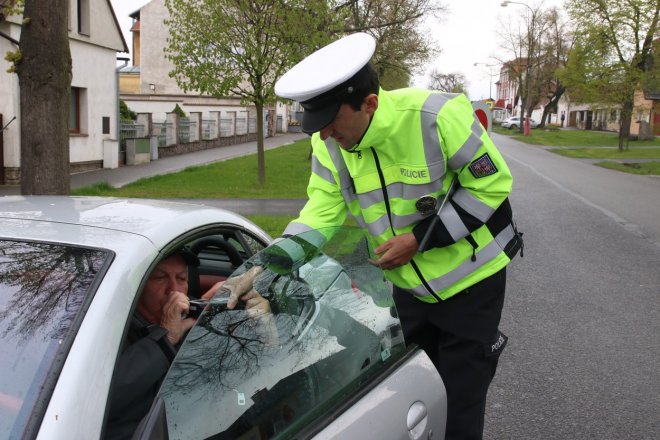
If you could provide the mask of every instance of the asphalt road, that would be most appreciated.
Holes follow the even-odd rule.
[[[599,168],[587,162],[555,155],[540,148],[527,146],[503,136],[492,135],[514,174],[514,191],[511,197],[515,217],[525,239],[524,259],[517,258],[509,267],[506,300],[500,329],[510,337],[489,394],[484,436],[490,439],[660,439],[660,178],[631,175]]]

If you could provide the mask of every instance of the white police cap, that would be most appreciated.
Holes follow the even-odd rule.
[[[316,51],[298,63],[280,78],[275,85],[275,92],[278,96],[299,101],[304,109],[302,129],[308,133],[316,132],[332,122],[341,104],[341,100],[355,91],[357,84],[363,82],[363,72],[374,52],[376,44],[373,37],[365,33],[355,33],[340,39]]]

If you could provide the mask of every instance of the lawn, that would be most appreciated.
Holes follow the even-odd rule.
[[[256,154],[207,165],[188,168],[180,172],[142,179],[121,188],[114,188],[106,183],[102,183],[73,190],[73,195],[88,195],[139,198],[187,198],[191,199],[212,198],[306,198],[306,187],[311,171],[309,138],[265,152],[266,174],[266,185],[262,187],[258,184]],[[297,215],[270,216],[262,215],[245,216],[258,225],[273,237],[279,236],[287,225]]]
[[[106,183],[81,188],[71,191],[76,195],[88,195],[141,198],[187,198],[191,199],[218,198],[306,198],[306,187],[311,171],[309,156],[310,150],[310,140],[304,139],[289,145],[274,149],[265,152],[266,173],[266,185],[260,186],[258,182],[257,163],[256,154],[201,166],[191,167],[179,172],[142,179],[120,188],[114,188]]]
[[[660,175],[660,161],[632,163],[623,163],[608,161],[604,161],[596,164],[595,165],[610,169],[626,172],[627,173],[645,175]]]
[[[618,151],[618,135],[614,133],[595,131],[548,129],[533,129],[530,136],[523,136],[514,130],[510,130],[495,126],[494,131],[499,134],[509,135],[519,141],[529,144],[546,146],[567,147],[565,148],[555,148],[548,150],[554,153],[568,157],[576,158],[605,159],[621,160],[627,162],[605,161],[594,164],[606,168],[635,174],[660,175],[660,161],[634,162],[635,159],[660,159],[660,138],[656,136],[653,141],[635,141],[631,140],[626,143],[627,149]]]
[[[531,130],[531,136],[525,136],[514,130],[510,130],[495,126],[494,131],[500,134],[508,135],[519,141],[530,144],[548,146],[589,147],[594,147],[607,146],[618,147],[618,134],[609,132],[580,130],[568,130],[539,128]],[[653,146],[660,147],[660,137],[656,136],[654,140],[646,141],[629,140],[627,143],[628,148],[633,149],[640,146]]]
[[[610,147],[608,148],[571,148],[551,149],[550,151],[563,156],[577,158],[614,159],[660,159],[660,147],[652,147],[636,148],[620,151],[615,147]]]

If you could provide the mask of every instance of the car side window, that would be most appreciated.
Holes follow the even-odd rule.
[[[318,423],[321,418],[367,387],[371,380],[406,353],[401,328],[391,300],[391,289],[380,270],[368,264],[369,246],[359,229],[343,228],[326,234],[327,241],[286,270],[274,270],[264,252],[257,254],[240,267],[233,276],[239,276],[256,264],[266,268],[254,281],[254,288],[270,302],[270,313],[256,314],[249,310],[230,310],[214,299],[193,328],[178,353],[158,393],[164,403],[170,438],[269,438],[275,436],[290,437],[302,429]]]
[[[0,438],[32,437],[37,432],[31,433],[38,425],[30,422],[41,417],[46,406],[39,403],[48,400],[55,386],[59,373],[72,345],[89,304],[114,255],[111,251],[63,244],[0,239]]]

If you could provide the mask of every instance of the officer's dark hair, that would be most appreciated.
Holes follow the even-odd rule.
[[[368,95],[373,94],[378,95],[379,89],[379,80],[377,72],[369,62],[351,78],[352,85],[355,89],[354,93],[345,96],[345,97],[341,102],[349,105],[354,110],[359,111],[364,100]]]

